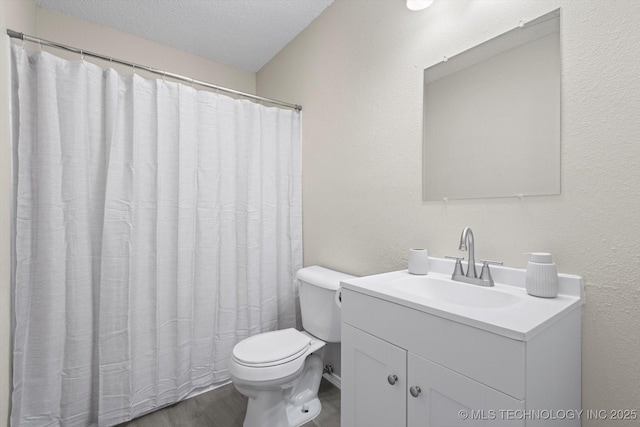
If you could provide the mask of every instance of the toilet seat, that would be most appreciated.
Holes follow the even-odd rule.
[[[283,364],[295,359],[305,354],[312,342],[308,336],[292,328],[280,330],[258,334],[248,338],[242,341],[235,346],[233,350],[233,357],[239,363],[245,366],[256,367],[266,367]]]
[[[307,333],[292,328],[277,331],[262,333],[248,338],[237,344],[234,348],[229,366],[229,370],[233,380],[244,382],[264,382],[282,380],[302,370],[307,355],[320,349],[325,345],[324,341],[316,339]]]

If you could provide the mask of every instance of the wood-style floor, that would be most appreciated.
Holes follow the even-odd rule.
[[[241,427],[246,410],[247,398],[240,394],[231,383],[224,386],[151,413],[126,423],[121,424],[116,427]],[[322,411],[315,419],[307,423],[302,427],[340,427],[340,390],[327,381],[323,379],[320,386],[319,395],[322,405]]]

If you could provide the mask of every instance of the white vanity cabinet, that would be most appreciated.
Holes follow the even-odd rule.
[[[455,426],[491,426],[495,425],[515,427],[524,425],[523,420],[501,418],[497,410],[520,410],[524,410],[524,402],[516,399],[419,356],[409,352],[408,361],[407,378],[411,385],[407,404],[408,426],[436,427]],[[479,412],[475,408],[485,408]]]
[[[435,311],[416,309],[415,301],[404,304],[401,298],[392,295],[388,298],[367,286],[363,278],[343,283],[342,298],[342,379],[341,426],[346,427],[387,427],[552,426],[575,427],[580,426],[580,420],[557,417],[567,411],[580,409],[581,399],[581,304],[567,304],[567,309],[558,311],[549,323],[522,337],[513,332],[454,320]]]
[[[520,420],[501,421],[497,409],[524,409],[524,402],[510,397],[493,389],[351,326],[343,323],[342,360],[343,367],[342,390],[342,426],[380,427],[399,426],[423,427],[484,426],[496,425],[505,426],[524,426]],[[495,408],[495,411],[476,411],[475,408]],[[463,419],[462,411],[470,418]]]
[[[346,426],[368,426],[373,427],[402,426],[406,425],[407,377],[406,371],[407,359],[405,350],[348,325],[343,323],[342,334],[342,386],[341,425]]]

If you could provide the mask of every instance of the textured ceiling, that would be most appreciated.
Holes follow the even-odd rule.
[[[39,6],[83,19],[203,56],[219,62],[255,72],[263,66],[331,4],[334,0],[36,0]]]

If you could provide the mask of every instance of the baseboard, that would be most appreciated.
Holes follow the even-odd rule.
[[[341,389],[341,377],[340,377],[334,373],[324,373],[323,376],[325,379],[338,388]]]

